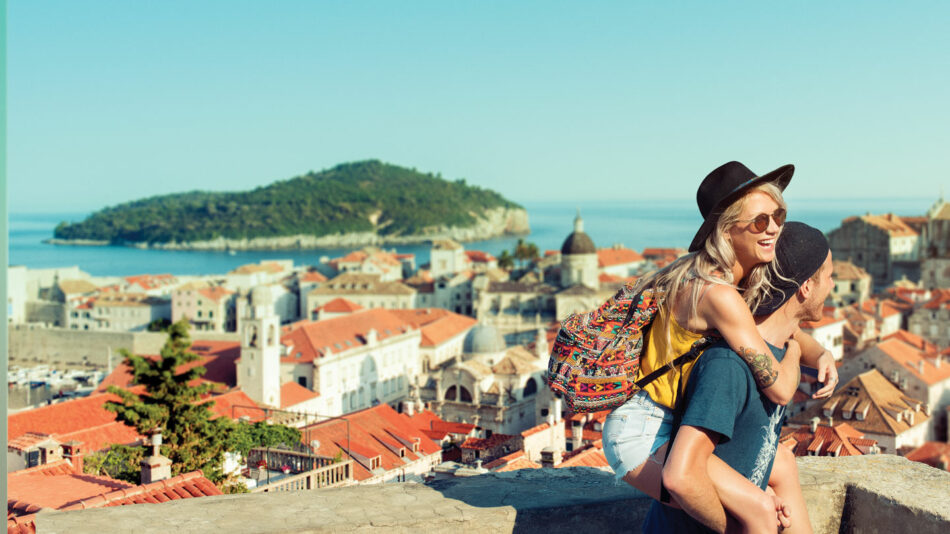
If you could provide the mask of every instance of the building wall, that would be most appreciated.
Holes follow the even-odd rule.
[[[891,282],[890,261],[890,237],[888,233],[858,218],[844,223],[838,228],[829,232],[828,237],[834,257],[841,260],[846,260],[866,270],[872,277],[875,287],[884,286]]]
[[[421,362],[419,350],[421,335],[417,329],[408,333],[370,342],[367,346],[325,356],[316,361],[314,367],[314,382],[319,386],[313,390],[320,392],[322,415],[336,416],[372,406],[375,400],[381,403],[394,403],[408,398],[408,385],[421,373]]]
[[[831,352],[836,361],[841,361],[844,355],[843,348],[843,328],[846,322],[843,320],[812,329],[808,328],[801,329],[812,336],[822,347]]]
[[[598,275],[598,264],[597,253],[592,254],[565,254],[562,256],[561,273],[561,283],[562,287],[569,287],[576,284],[581,284],[591,288],[596,288],[599,286]]]
[[[564,420],[559,420],[554,424],[545,429],[523,437],[524,443],[524,450],[529,460],[536,462],[540,462],[542,450],[547,447],[553,447],[561,451],[566,451],[566,446],[565,429]]]
[[[415,293],[402,295],[360,294],[352,294],[341,292],[336,294],[330,294],[308,295],[308,310],[312,310],[325,304],[337,298],[343,298],[355,303],[367,309],[379,308],[388,309],[410,309],[414,307],[416,298]]]
[[[950,257],[935,257],[923,259],[921,270],[921,283],[923,287],[928,289],[941,288],[950,288]]]
[[[946,347],[950,346],[950,309],[932,309],[920,308],[912,313],[908,320],[908,328],[910,332],[921,336],[941,347]]]
[[[871,276],[865,278],[846,280],[836,280],[830,297],[833,302],[838,305],[848,305],[864,301],[870,296],[871,290]]]

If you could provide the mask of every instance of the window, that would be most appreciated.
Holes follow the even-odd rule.
[[[301,377],[298,377],[298,384],[304,387],[307,387],[307,378],[303,376],[299,376]]]

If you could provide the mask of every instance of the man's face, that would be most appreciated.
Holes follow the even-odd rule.
[[[802,305],[802,319],[809,321],[817,321],[822,319],[822,312],[824,303],[834,285],[832,277],[833,269],[833,265],[831,252],[829,252],[823,264],[819,269],[817,277],[811,279],[807,282],[811,287],[811,292]]]

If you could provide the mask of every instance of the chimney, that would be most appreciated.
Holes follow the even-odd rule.
[[[554,447],[545,447],[541,452],[540,464],[544,468],[552,468],[561,463],[561,451]]]
[[[830,428],[833,428],[834,426],[834,420],[832,416],[828,416],[828,420],[827,423]]]
[[[150,440],[152,448],[152,455],[140,461],[141,473],[140,481],[143,485],[162,480],[171,478],[171,460],[161,455],[160,449],[162,442],[161,428],[156,428],[151,431]]]
[[[810,421],[810,430],[812,434],[816,433],[818,425],[820,421],[820,417],[813,417]]]
[[[65,459],[69,460],[73,467],[75,474],[82,475],[84,468],[82,450],[82,442],[74,440],[61,445]]]

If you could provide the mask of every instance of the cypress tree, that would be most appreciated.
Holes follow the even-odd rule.
[[[140,356],[123,349],[124,362],[132,369],[132,385],[144,385],[144,393],[140,395],[112,385],[108,391],[120,396],[121,402],[106,402],[106,409],[115,412],[118,419],[146,436],[155,427],[161,428],[163,440],[162,453],[172,461],[172,476],[200,469],[209,480],[216,483],[223,481],[222,463],[228,437],[233,425],[226,417],[213,419],[209,406],[211,401],[201,402],[201,397],[213,389],[211,383],[193,384],[206,372],[202,365],[179,371],[180,367],[198,360],[199,356],[186,350],[190,347],[187,320],[181,320],[169,326],[169,336],[157,359]]]

